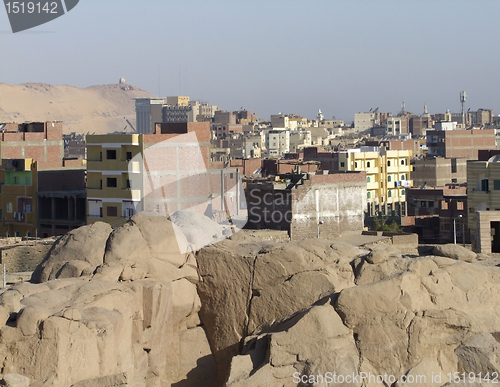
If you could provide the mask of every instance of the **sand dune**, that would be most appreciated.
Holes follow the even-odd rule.
[[[30,83],[15,85],[0,83],[0,122],[50,121],[55,120],[63,120],[65,133],[75,132],[80,133],[107,133],[117,131],[133,131],[127,121],[127,118],[135,128],[135,108],[134,97],[154,97],[150,93],[134,86],[123,84],[99,85],[86,88],[81,88],[65,85],[56,86],[39,83]]]

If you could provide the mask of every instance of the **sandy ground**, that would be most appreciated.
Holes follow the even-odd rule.
[[[0,122],[50,121],[59,120],[64,122],[64,133],[94,133],[101,134],[124,130],[130,132],[132,127],[126,122],[127,118],[135,127],[135,103],[133,98],[140,97],[153,97],[150,93],[134,86],[123,84],[100,85],[88,87],[83,89],[66,85],[53,86],[48,84],[34,83],[15,85],[0,83]]]

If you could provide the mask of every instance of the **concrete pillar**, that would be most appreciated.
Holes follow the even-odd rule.
[[[55,220],[56,216],[55,218],[55,198],[53,197],[51,197],[51,220]]]

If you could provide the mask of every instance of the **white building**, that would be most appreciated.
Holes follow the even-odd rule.
[[[286,153],[290,153],[290,131],[285,129],[278,130],[274,129],[272,130],[266,131],[266,145],[267,153],[269,157],[281,157]]]

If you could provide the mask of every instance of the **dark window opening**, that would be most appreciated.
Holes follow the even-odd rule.
[[[117,215],[117,207],[115,207],[109,206],[111,207],[107,207],[107,216],[112,217],[116,217]]]
[[[117,187],[117,178],[107,178],[107,187]]]
[[[108,160],[116,159],[116,150],[108,150],[106,151],[107,157]]]

